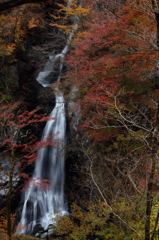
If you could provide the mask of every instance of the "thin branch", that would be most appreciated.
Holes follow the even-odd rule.
[[[7,0],[9,1],[0,3],[0,13],[6,10],[9,10],[15,7],[17,7],[24,4],[33,3],[47,2],[47,0]]]
[[[92,169],[92,161],[91,159],[84,149],[83,150],[84,154],[86,155],[90,162],[90,169],[91,177],[93,181],[93,182],[97,188],[97,189],[99,192],[103,200],[113,214],[115,216],[125,225],[129,227],[132,231],[136,233],[140,240],[141,238],[137,231],[132,227],[117,214],[114,212],[112,208],[108,203],[101,190],[94,178],[93,172]]]

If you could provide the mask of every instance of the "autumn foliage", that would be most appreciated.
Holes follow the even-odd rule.
[[[71,50],[66,60],[67,72],[63,74],[62,83],[58,86],[64,85],[63,89],[66,94],[66,100],[69,99],[75,112],[76,132],[71,138],[70,152],[77,155],[77,159],[73,154],[71,183],[74,188],[69,189],[68,194],[72,202],[79,202],[83,209],[74,204],[71,209],[73,217],[67,216],[57,219],[59,228],[54,229],[59,235],[59,239],[137,239],[154,240],[159,238],[158,227],[159,222],[158,203],[159,175],[158,162],[159,109],[159,3],[155,0],[97,0],[86,0],[80,6],[78,1],[70,1],[69,9],[66,2],[57,4],[59,10],[49,15],[47,28],[58,32],[66,41],[71,31],[76,32],[76,37],[71,38]],[[16,168],[20,170],[19,177],[30,180],[29,176],[21,170],[23,166],[33,163],[36,157],[36,149],[54,144],[50,138],[43,142],[37,144],[33,135],[29,133],[28,127],[35,123],[47,120],[37,113],[38,109],[29,112],[20,110],[19,103],[12,102],[4,104],[4,101],[10,101],[10,92],[8,88],[10,82],[14,85],[13,81],[7,78],[2,85],[2,100],[0,107],[0,130],[3,136],[1,147],[4,153],[10,154],[10,160],[12,164],[12,174]],[[39,5],[30,5],[31,7],[21,6],[18,11],[14,10],[6,16],[1,14],[1,35],[0,58],[11,64],[16,64],[16,50],[26,51],[26,47],[24,39],[28,32],[36,27],[44,28],[43,14],[40,9]],[[29,182],[37,187],[46,187],[48,183],[44,178]],[[2,64],[1,74],[6,75],[9,69]],[[74,89],[76,93],[73,101],[68,92],[72,93]],[[26,184],[25,190],[30,186]],[[56,45],[54,51],[58,51]],[[30,13],[35,11],[35,15]]]
[[[5,179],[6,184],[2,185],[1,190],[3,190],[6,196],[7,208],[6,207],[7,216],[7,220],[4,214],[4,221],[1,217],[1,222],[5,227],[3,227],[5,234],[7,228],[7,233],[10,237],[13,230],[13,225],[11,214],[11,199],[15,191],[15,185],[17,188],[17,181],[21,178],[26,183],[22,186],[26,191],[29,186],[27,181],[30,181],[30,184],[35,184],[35,186],[44,190],[48,185],[49,180],[41,179],[36,179],[34,183],[29,175],[25,171],[26,167],[34,162],[37,157],[37,150],[42,147],[45,147],[49,145],[55,145],[52,140],[54,136],[51,136],[43,142],[37,143],[35,136],[30,137],[30,135],[28,127],[31,127],[31,125],[49,120],[50,118],[41,116],[43,114],[38,114],[39,108],[31,111],[23,111],[23,102],[9,102],[1,101],[0,112],[0,117],[1,123],[0,127],[1,135],[1,179],[2,183]],[[4,171],[4,165],[9,171]],[[4,225],[6,220],[7,226]]]
[[[86,22],[85,27],[88,30],[80,33],[75,42],[74,47],[68,59],[68,63],[71,68],[77,70],[72,72],[71,78],[75,80],[81,94],[81,100],[82,110],[86,118],[82,126],[96,141],[104,139],[110,135],[112,136],[118,134],[118,125],[113,120],[116,113],[114,106],[115,97],[118,105],[128,113],[132,111],[133,106],[130,106],[130,100],[135,106],[137,110],[138,99],[142,100],[143,105],[151,106],[152,115],[154,112],[155,104],[152,102],[157,100],[158,94],[157,74],[158,54],[155,36],[156,23],[153,18],[153,14],[148,14],[144,9],[140,11],[136,8],[133,9],[131,4],[127,3],[121,8],[117,9],[115,13],[106,8],[102,11],[92,11],[89,17],[90,19],[92,13],[92,21]]]
[[[90,175],[96,189],[99,193],[101,198],[107,201],[111,206],[115,198],[118,198],[117,190],[124,199],[135,194],[142,196],[145,200],[145,240],[155,239],[158,220],[158,215],[156,215],[156,222],[153,224],[154,228],[150,230],[151,214],[153,203],[158,191],[158,138],[159,111],[158,107],[159,87],[158,82],[159,30],[158,1],[131,1],[103,1],[95,2],[89,14],[84,18],[82,27],[72,45],[72,50],[68,57],[67,61],[69,68],[69,81],[79,90],[77,103],[80,107],[80,122],[77,127],[79,133],[86,134],[82,141],[80,138],[78,143],[83,154],[88,161],[90,168],[86,165],[80,168],[80,174],[84,177],[83,171],[87,174],[89,183]],[[88,138],[89,146],[83,141]]]

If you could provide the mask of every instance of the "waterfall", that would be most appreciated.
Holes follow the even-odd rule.
[[[21,226],[25,226],[17,233],[31,234],[35,226],[39,223],[45,230],[53,221],[53,217],[55,217],[55,213],[60,212],[63,214],[66,212],[67,208],[64,199],[64,158],[65,136],[66,122],[64,104],[64,99],[61,93],[58,90],[56,93],[56,103],[55,107],[51,113],[49,118],[55,118],[48,121],[44,130],[43,135],[41,141],[45,141],[45,139],[52,137],[52,141],[57,144],[52,146],[48,146],[40,149],[37,158],[33,175],[28,190],[24,192],[24,203],[20,223]],[[50,183],[44,190],[41,186],[43,178],[49,180]]]
[[[56,216],[57,212],[63,214],[67,213],[67,207],[64,198],[64,170],[65,136],[66,123],[64,98],[62,94],[57,87],[55,89],[56,103],[55,107],[50,115],[50,119],[47,123],[43,133],[41,141],[46,141],[44,140],[52,137],[52,142],[57,144],[56,145],[48,146],[40,149],[36,160],[34,172],[32,176],[32,180],[30,181],[28,190],[24,193],[23,198],[24,202],[19,227],[22,226],[18,233],[31,234],[34,232],[34,228],[40,224],[45,231],[49,225],[53,223],[53,218]],[[76,21],[78,19],[78,15],[74,22],[73,28],[69,35],[65,46],[61,53],[55,55],[51,55],[48,60],[43,71],[38,74],[37,81],[44,87],[49,87],[51,83],[50,74],[54,72],[55,64],[57,64],[57,61],[60,62],[59,67],[59,72],[57,77],[56,82],[60,82],[61,75],[63,68],[64,59],[69,49],[70,44],[78,25]],[[49,182],[48,186],[44,190],[37,187],[40,186],[45,179]],[[70,8],[69,4],[72,0],[68,0],[68,4],[67,7]]]
[[[65,142],[65,134],[66,126],[65,107],[64,98],[62,94],[57,87],[54,89],[56,100],[56,104],[53,110],[50,115],[50,119],[47,123],[44,129],[42,137],[41,142],[45,142],[48,139],[52,138],[52,145],[49,145],[40,149],[38,153],[32,178],[28,185],[29,185],[28,189],[24,193],[23,198],[24,202],[20,221],[19,226],[23,226],[17,233],[32,234],[35,227],[38,225],[42,227],[45,231],[49,225],[53,223],[53,218],[56,216],[57,212],[63,214],[67,213],[67,207],[64,198],[64,164]],[[68,44],[60,54],[50,56],[48,61],[45,66],[44,71],[40,72],[36,80],[44,86],[42,87],[46,87],[50,86],[50,82],[48,81],[48,77],[53,70],[55,62],[60,59],[59,74],[57,78],[57,82],[59,82],[62,70],[64,56],[67,52]],[[48,186],[44,189],[40,188],[44,181],[48,182]]]
[[[64,214],[67,212],[67,205],[64,199],[64,169],[65,137],[66,124],[65,109],[64,97],[57,87],[54,89],[56,100],[56,104],[53,110],[50,115],[50,119],[47,123],[44,129],[42,137],[41,142],[44,142],[51,138],[53,145],[49,145],[40,149],[38,153],[32,178],[32,180],[30,181],[28,190],[23,195],[24,202],[20,221],[19,226],[23,227],[17,232],[20,233],[31,234],[34,232],[34,228],[38,225],[42,227],[45,231],[49,225],[53,223],[53,219],[57,213]],[[60,59],[59,74],[56,82],[59,82],[60,80],[63,64],[64,57],[68,50],[68,40],[66,45],[61,54],[51,55],[45,66],[44,71],[40,72],[36,80],[44,87],[50,87],[50,82],[49,75],[53,72],[56,61]],[[44,189],[40,188],[44,181],[48,181],[48,186]]]

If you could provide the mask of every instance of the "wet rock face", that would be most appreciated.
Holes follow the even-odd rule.
[[[32,232],[29,232],[28,235],[30,235],[30,236],[38,238],[43,239],[51,240],[52,238],[54,239],[56,238],[56,234],[54,232],[53,234],[53,229],[52,224],[49,225],[47,229],[44,229],[41,225],[40,223],[37,223],[34,227]]]
[[[37,106],[41,106],[43,108],[43,112],[47,114],[49,114],[52,109],[54,105],[54,95],[51,89],[50,88],[44,89],[41,84],[38,83],[35,78],[35,67],[29,64],[29,62],[26,62],[20,61],[18,64],[19,85],[19,92],[21,96],[27,104],[28,110],[31,110],[37,107]],[[44,107],[48,106],[47,107],[47,108]],[[50,106],[50,110],[49,108]]]
[[[51,238],[55,236],[55,235],[52,230],[52,226],[51,223],[48,227],[48,229],[44,230],[42,226],[39,224],[37,224],[34,228],[34,229],[31,235],[35,237],[39,237],[38,238],[50,240]]]
[[[0,209],[1,209],[5,206],[6,202],[5,199],[5,195],[0,193]]]
[[[9,187],[9,181],[10,163],[9,156],[7,154],[1,153],[0,156],[0,170],[1,168],[0,175],[0,209],[4,208],[6,205],[6,200],[7,194]],[[20,181],[19,177],[15,175],[19,172],[15,171],[15,174],[13,174],[12,184],[12,188],[14,193],[12,197],[11,202],[12,206],[16,207],[17,205],[18,196],[20,195],[20,189],[17,188]],[[16,188],[16,192],[15,190]]]

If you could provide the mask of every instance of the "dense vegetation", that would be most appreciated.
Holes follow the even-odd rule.
[[[16,122],[21,118],[21,112],[17,112],[14,105],[17,100],[15,94],[17,90],[17,75],[13,73],[13,65],[16,69],[19,51],[24,53],[28,47],[27,36],[41,31],[43,38],[40,42],[33,42],[35,48],[46,50],[49,43],[45,33],[54,40],[58,27],[63,30],[60,41],[67,39],[68,32],[73,28],[70,19],[78,15],[78,28],[76,36],[72,42],[71,50],[66,59],[66,68],[60,88],[64,91],[66,100],[72,99],[72,91],[74,91],[74,103],[68,105],[68,113],[77,112],[74,117],[68,116],[68,124],[70,128],[70,137],[68,137],[68,159],[72,159],[69,166],[70,180],[67,180],[66,190],[69,202],[73,204],[70,207],[71,216],[57,217],[57,225],[53,227],[57,239],[80,240],[99,239],[138,239],[153,240],[159,238],[159,199],[158,195],[159,185],[159,166],[158,160],[159,148],[158,144],[159,134],[159,7],[158,0],[128,0],[124,1],[118,0],[87,0],[82,3],[82,7],[78,7],[76,1],[72,2],[72,6],[68,11],[65,5],[59,4],[57,12],[50,14],[51,0],[48,5],[30,4],[18,7],[6,14],[0,16],[1,34],[0,56],[1,62],[1,81],[0,85],[1,91],[1,109],[10,104],[8,115],[0,115],[2,135],[6,133],[8,124],[20,127],[24,133],[27,125],[22,126]],[[5,137],[1,139],[2,153],[8,149],[12,155],[15,148],[21,148],[20,157],[29,150],[28,143],[25,138],[22,146],[13,145],[13,138]],[[34,120],[29,120],[31,124],[39,120],[36,115],[30,114]],[[75,123],[77,130],[76,135],[71,128],[71,124]],[[2,229],[5,229],[5,219],[3,214],[2,223]],[[38,63],[33,51],[30,56],[35,59],[34,63]],[[23,104],[26,111],[26,97]]]

